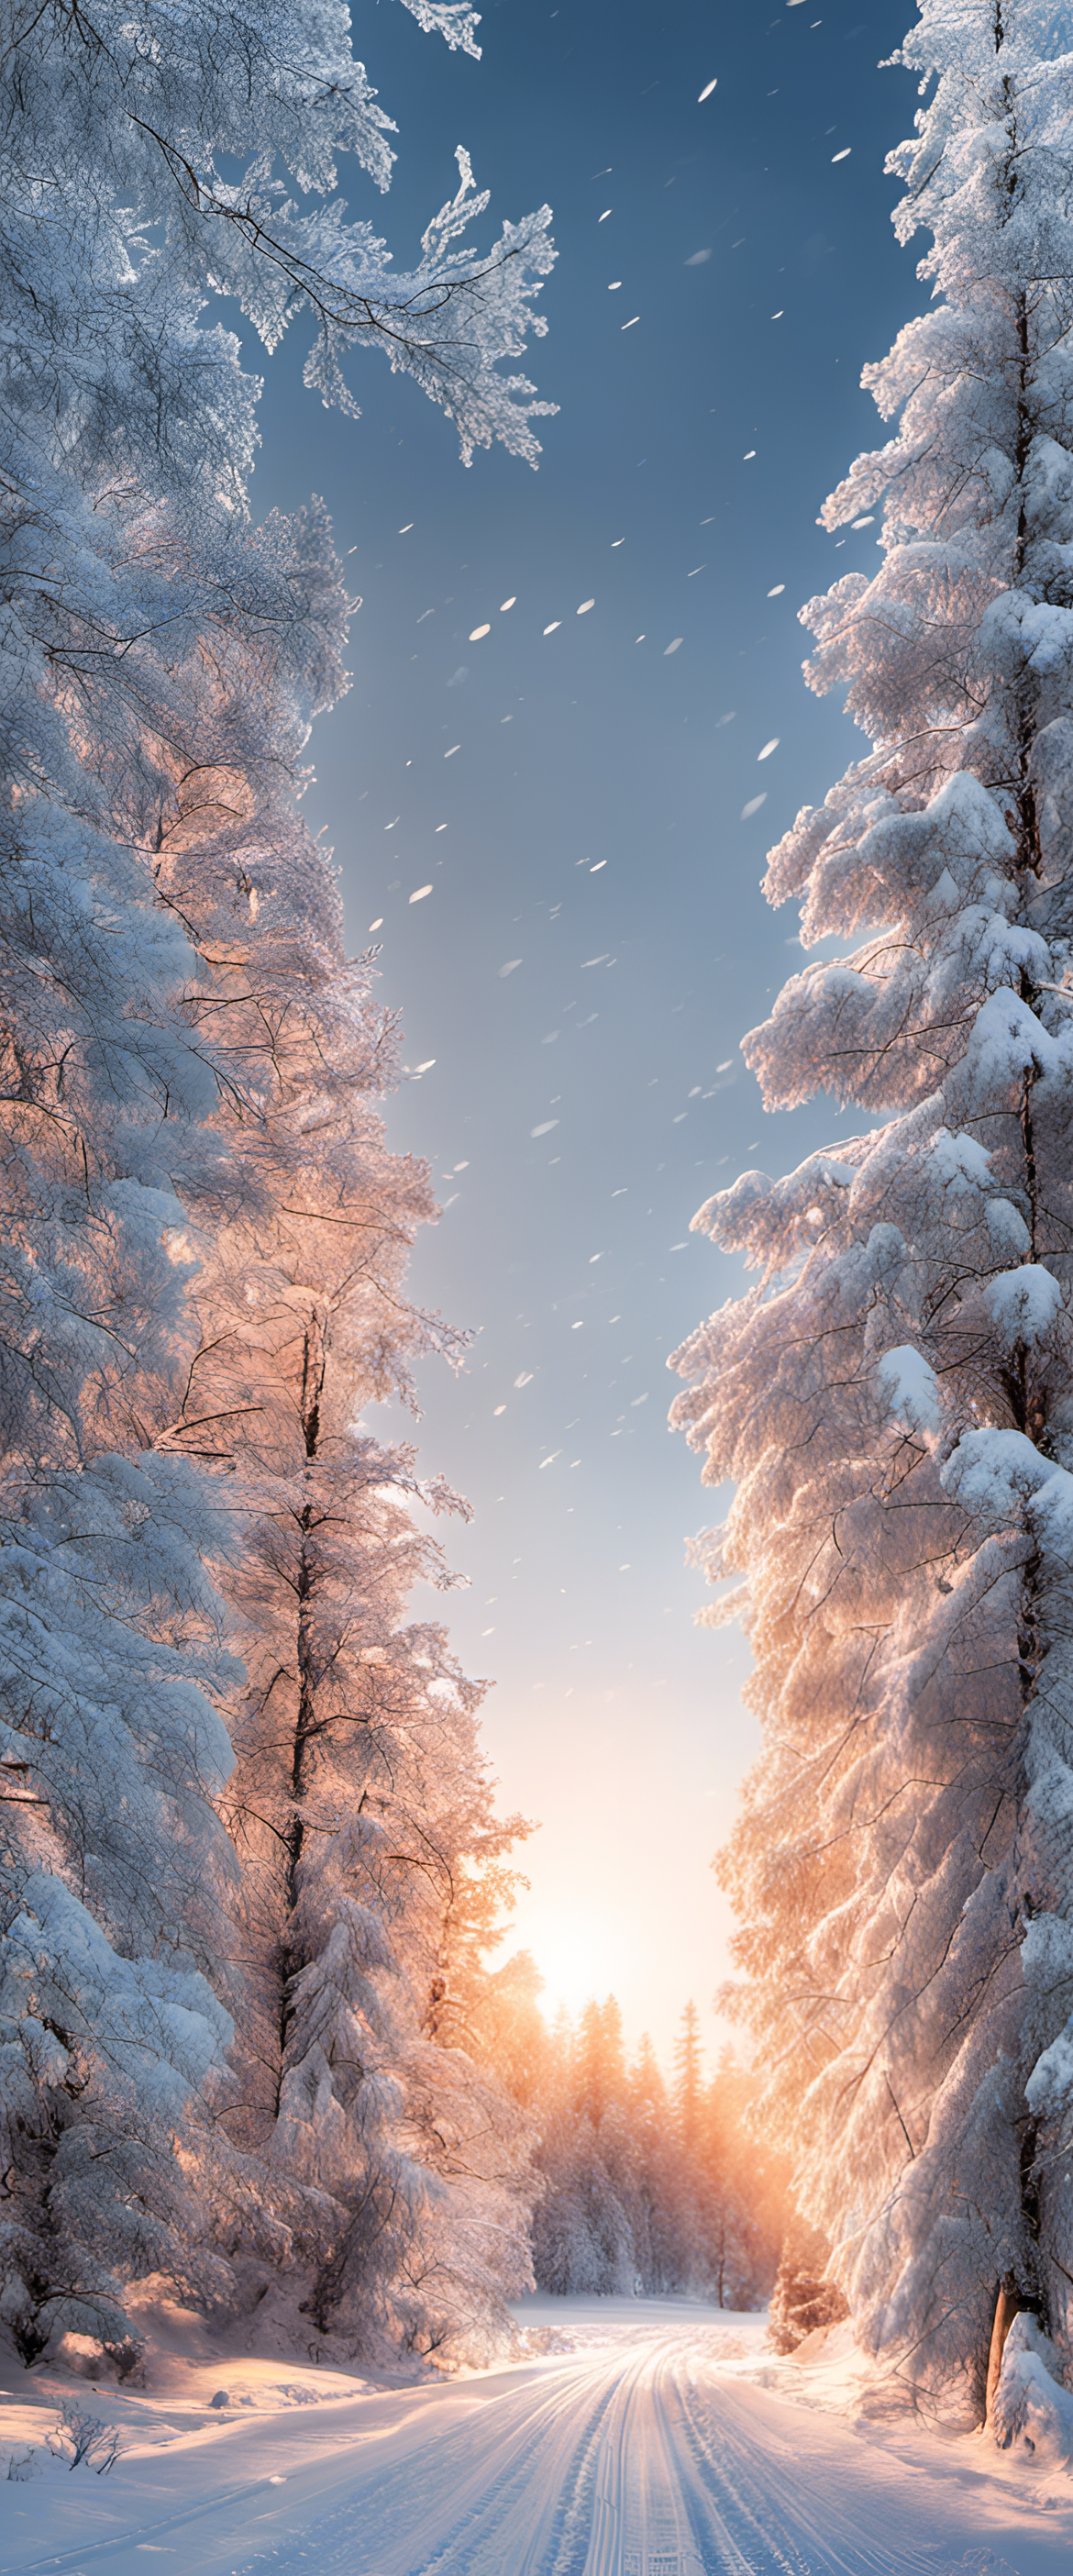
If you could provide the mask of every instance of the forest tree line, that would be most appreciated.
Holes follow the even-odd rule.
[[[775,2278],[789,2214],[786,2158],[765,2152],[755,2122],[758,2085],[729,2049],[722,2049],[713,2075],[705,2072],[699,2015],[692,2001],[684,2008],[668,2080],[646,2033],[631,2058],[624,2047],[621,2011],[614,1996],[588,2002],[575,2022],[562,2010],[549,2028],[537,2003],[541,1980],[524,1951],[489,1976],[480,1995],[471,2042],[534,2120],[536,2197],[532,2223],[533,2270],[538,2288],[559,2295],[690,2295],[727,2308],[756,2309],[768,2300]]]

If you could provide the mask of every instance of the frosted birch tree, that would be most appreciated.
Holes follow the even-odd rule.
[[[899,2385],[979,2419],[1013,2313],[1028,2312],[1017,2343],[1046,2328],[1051,2367],[1073,2354],[1073,2207],[1067,2177],[1073,2115],[1073,1579],[1073,589],[1073,142],[1065,22],[1035,0],[928,0],[898,59],[919,73],[927,103],[890,165],[905,182],[898,234],[930,231],[934,304],[864,376],[894,434],[857,461],[823,511],[829,529],[883,509],[880,569],[846,576],[801,613],[819,641],[807,676],[818,691],[839,687],[874,747],[770,854],[768,897],[801,903],[804,945],[839,935],[846,952],[795,974],[743,1049],[773,1106],[825,1091],[878,1120],[779,1181],[747,1172],[693,1221],[760,1274],[675,1355],[688,1387],[674,1407],[713,1484],[737,1481],[729,1521],[695,1543],[708,1576],[745,1575],[704,1617],[743,1615],[756,1657],[752,1693],[765,1741],[724,1871],[743,1914],[744,1996],[799,2163],[802,2208],[824,2232],[861,2341]]]

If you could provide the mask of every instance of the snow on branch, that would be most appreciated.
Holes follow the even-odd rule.
[[[440,34],[451,50],[463,50],[476,60],[480,60],[481,50],[475,40],[475,32],[480,23],[480,16],[469,4],[469,0],[402,0],[402,4],[413,15],[423,32]]]
[[[304,749],[315,714],[342,695],[349,598],[323,506],[249,524],[257,394],[234,335],[202,320],[208,298],[233,295],[271,348],[303,304],[319,326],[308,379],[353,409],[341,369],[353,346],[380,345],[456,419],[465,456],[495,438],[534,461],[532,387],[500,366],[521,351],[552,255],[544,211],[478,254],[467,227],[485,212],[467,161],[405,278],[336,194],[343,153],[386,188],[391,126],[354,54],[343,0],[249,0],[175,9],[162,0],[35,0],[8,24],[0,482],[8,507],[3,641],[6,775],[0,805],[0,1123],[5,1181],[0,1260],[0,2158],[8,2182],[2,2315],[27,2365],[87,2336],[121,2374],[139,2358],[128,2284],[155,2274],[217,2314],[279,2283],[302,2347],[490,2358],[510,2341],[504,2299],[528,2287],[529,2117],[452,2042],[512,1883],[499,1861],[523,1826],[496,1818],[476,1720],[483,1688],[461,1671],[440,1625],[408,1616],[412,1587],[456,1581],[420,1516],[468,1510],[446,1481],[367,1435],[364,1407],[415,1396],[416,1361],[433,1351],[457,1366],[470,1337],[406,1295],[409,1249],[436,1209],[427,1166],[389,1151],[379,1104],[400,1073],[397,1016],[374,1003],[374,959],[347,959],[337,874],[300,819]],[[473,55],[476,14],[461,0],[414,0],[419,25]]]
[[[233,296],[270,350],[304,308],[318,327],[305,378],[327,402],[357,411],[343,367],[352,348],[379,345],[457,425],[464,461],[495,440],[532,464],[539,453],[532,422],[552,409],[510,365],[547,326],[533,304],[554,261],[548,207],[503,226],[498,243],[478,251],[467,230],[487,210],[488,192],[475,192],[468,153],[459,146],[460,185],[425,228],[419,264],[396,276],[386,245],[363,219],[351,219],[339,192],[340,158],[351,155],[382,191],[391,183],[393,128],[351,47],[349,14],[334,0],[312,19],[296,0],[174,12],[145,0],[132,20],[117,0],[98,0],[92,13],[48,0],[12,33],[20,113],[9,134],[7,282],[31,349],[53,370],[59,406],[86,427],[104,404],[114,412],[128,451],[139,429],[157,455],[181,430],[160,390],[178,336],[221,376],[215,404],[224,471],[241,478],[252,460],[248,394],[238,381],[235,343],[203,331],[198,318],[207,296]],[[476,17],[465,0],[406,0],[424,30],[475,56]],[[93,219],[84,219],[85,174],[92,168]]]
[[[303,217],[281,192],[250,193],[200,182],[194,169],[165,137],[145,126],[194,214],[231,230],[248,259],[216,259],[219,285],[226,278],[271,348],[302,303],[318,321],[318,340],[305,365],[305,383],[356,417],[358,407],[341,371],[348,349],[366,342],[384,346],[394,372],[409,373],[459,429],[463,463],[470,464],[475,447],[498,441],[534,466],[540,451],[528,423],[555,411],[523,377],[496,373],[500,358],[522,354],[528,328],[540,337],[548,323],[529,308],[556,259],[549,235],[551,208],[546,206],[519,224],[503,226],[501,239],[486,256],[456,247],[466,226],[486,210],[490,192],[474,193],[470,155],[459,145],[460,185],[425,229],[420,267],[404,276],[389,275],[390,254],[365,224],[345,224],[338,208]]]

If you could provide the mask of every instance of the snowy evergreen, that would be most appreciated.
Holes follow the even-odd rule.
[[[792,2215],[786,2231],[770,2302],[769,2337],[776,2350],[784,2354],[795,2352],[807,2336],[844,2319],[848,2311],[845,2297],[828,2275],[830,2248],[823,2236]]]
[[[267,532],[291,604],[281,634],[218,638],[171,675],[168,720],[145,725],[127,820],[146,852],[162,902],[180,913],[198,959],[185,1010],[225,1070],[199,1218],[200,1263],[187,1295],[198,1334],[163,1441],[227,1475],[243,1541],[219,1573],[245,1660],[245,1687],[228,1702],[237,1762],[222,1805],[242,1871],[234,1909],[235,2081],[217,2124],[213,2178],[220,2232],[241,2300],[264,2299],[266,2265],[287,2275],[281,2295],[295,2332],[349,2337],[349,2348],[478,2351],[502,2326],[502,2293],[526,2285],[528,2126],[498,2087],[475,2074],[458,2043],[455,1985],[473,1977],[469,1916],[493,1939],[500,1856],[520,1827],[494,1822],[475,1729],[480,1693],[461,1676],[438,1626],[406,1624],[406,1594],[417,1580],[450,1583],[437,1548],[418,1534],[407,1511],[461,1507],[441,1481],[421,1482],[410,1450],[386,1451],[355,1427],[369,1397],[409,1393],[413,1357],[424,1349],[459,1354],[464,1339],[407,1302],[403,1276],[415,1230],[435,1212],[426,1167],[388,1153],[376,1099],[396,1076],[397,1030],[372,999],[370,962],[347,962],[336,881],[294,810],[310,716],[343,683],[338,651],[346,605],[325,524],[316,514]]]
[[[65,1470],[28,1489],[1,1525],[5,1582],[0,1607],[0,1823],[8,1918],[0,1954],[0,2147],[6,2184],[0,2221],[1,2313],[27,2360],[71,2332],[97,2337],[121,2362],[137,2354],[123,2318],[123,2282],[159,2270],[200,2298],[219,2289],[222,2271],[177,2146],[201,2097],[221,2084],[232,2023],[219,1997],[221,1923],[226,1923],[238,1871],[210,1802],[231,1769],[230,1742],[208,1695],[226,1687],[230,1660],[219,1652],[220,1603],[205,1578],[198,1551],[213,1539],[211,1506],[184,1462],[147,1456],[135,1462],[108,1453],[78,1474]]]
[[[464,458],[493,439],[535,462],[532,387],[498,368],[544,327],[531,302],[552,261],[544,209],[478,257],[461,237],[484,206],[460,151],[461,187],[426,230],[420,267],[398,279],[367,223],[344,221],[335,165],[345,151],[386,188],[391,127],[352,52],[345,10],[157,12],[7,14],[1,471],[6,499],[0,867],[4,993],[4,1195],[0,1234],[0,1870],[0,2120],[3,2124],[2,2314],[29,2359],[74,2330],[131,2360],[124,2285],[148,2273],[204,2305],[244,2296],[243,2261],[304,2279],[320,2324],[426,2351],[499,2333],[503,2291],[524,2283],[527,2123],[436,2023],[454,1973],[458,1879],[492,1881],[511,1828],[494,1823],[467,1686],[435,1628],[404,1629],[405,1586],[434,1563],[398,1504],[448,1499],[352,1428],[367,1395],[408,1390],[413,1355],[459,1339],[408,1305],[401,1282],[415,1227],[433,1213],[427,1172],[387,1154],[371,1100],[395,1077],[395,1030],[342,950],[338,890],[294,811],[311,718],[340,691],[347,602],[322,511],[248,524],[257,386],[204,306],[232,295],[270,350],[303,305],[315,319],[307,382],[353,411],[343,371],[352,345],[380,345],[455,421]],[[268,1684],[255,1614],[296,1685],[286,1752],[253,1715]],[[475,17],[463,0],[415,0],[420,26],[473,53]],[[335,1663],[365,1700],[351,1740],[331,1676]]]
[[[676,1356],[689,1385],[675,1407],[713,1485],[737,1481],[729,1521],[695,1547],[713,1582],[736,1569],[747,1579],[707,1616],[744,1615],[757,1662],[752,1694],[766,1737],[725,1873],[742,1911],[743,2008],[763,2038],[773,2096],[799,2159],[802,2209],[827,2235],[860,2340],[899,2384],[980,2418],[992,2331],[1027,2309],[1072,2360],[1073,1888],[1068,1854],[1073,1791],[1073,1201],[1073,362],[1073,146],[1064,19],[1034,0],[927,0],[900,59],[920,73],[928,102],[890,166],[906,181],[898,234],[928,229],[935,304],[864,377],[895,434],[856,463],[823,511],[829,529],[884,508],[880,568],[846,576],[801,613],[818,638],[811,685],[838,689],[876,748],[794,826],[769,859],[769,898],[801,902],[804,945],[838,936],[851,947],[794,975],[743,1050],[774,1106],[823,1090],[879,1119],[776,1182],[753,1171],[710,1202],[694,1223],[759,1269],[759,1284],[712,1318]]]
[[[550,2035],[537,2004],[542,1981],[525,1953],[483,1982],[474,2018],[475,2051],[490,2062],[540,2126],[535,2162],[540,2194],[533,2215],[533,2263],[539,2287],[555,2295],[695,2295],[722,2307],[761,2307],[774,2281],[785,2220],[785,2176],[782,2161],[765,2150],[751,2128],[754,2088],[747,2072],[725,2051],[712,2078],[704,2077],[695,2006],[687,2006],[677,2054],[689,2077],[670,2093],[647,2034],[630,2065],[625,2061],[620,2010],[614,1997],[587,2004],[575,2026],[562,2016]]]

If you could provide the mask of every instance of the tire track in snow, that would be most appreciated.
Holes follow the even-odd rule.
[[[264,2432],[236,2425],[230,2479],[218,2454],[198,2454],[197,2474],[219,2474],[219,2486],[147,2520],[150,2489],[126,2499],[115,2485],[85,2497],[83,2546],[41,2554],[28,2532],[12,2568],[139,2576],[143,2550],[170,2554],[182,2576],[956,2576],[981,2559],[965,2552],[986,2533],[1011,2576],[1068,2576],[1073,2517],[1057,2512],[1044,2524],[1023,2496],[1005,2496],[964,2445],[906,2460],[840,2422],[720,2369],[719,2349],[696,2323],[653,2325],[638,2312],[628,2321],[609,2317],[598,2344],[471,2382],[349,2402],[332,2425],[330,2446],[314,2452],[288,2428],[286,2486],[232,2483],[237,2459],[264,2457]],[[116,2531],[125,2509],[135,2527]]]
[[[380,2467],[362,2491],[360,2518],[349,2502],[306,2521],[299,2541],[276,2542],[245,2558],[233,2548],[229,2568],[244,2576],[300,2576],[314,2557],[319,2576],[509,2576],[582,2576],[588,2547],[595,2454],[602,2418],[614,2400],[616,2372],[604,2370],[605,2386],[591,2370],[585,2373],[581,2411],[573,2372],[524,2386],[511,2385],[485,2407],[473,2406],[466,2422],[430,2441],[423,2461]],[[363,2524],[373,2535],[366,2550],[360,2535]]]
[[[581,2576],[656,2576],[705,2576],[706,2566],[718,2563],[703,2556],[703,2541],[682,2491],[678,2464],[656,2396],[661,2377],[673,2360],[675,2344],[650,2347],[620,2391],[611,2438],[604,2446],[589,2548]],[[731,2569],[732,2561],[720,2557],[719,2566]],[[741,2576],[735,2562],[732,2576]]]
[[[574,2393],[553,2388],[540,2412],[546,2420],[532,2424],[527,2441],[518,2444],[509,2471],[497,2475],[494,2487],[433,2554],[407,2571],[407,2576],[470,2576],[470,2572],[507,2564],[488,2555],[488,2545],[509,2525],[512,2513],[532,2482],[535,2452],[540,2448],[558,2450],[558,2493],[547,2485],[550,2462],[541,2459],[541,2487],[547,2496],[546,2529],[533,2531],[523,2557],[516,2560],[517,2576],[531,2576],[551,2562],[553,2576],[574,2576],[574,2560],[570,2554],[591,2455],[601,2419],[615,2392],[610,2388],[603,2393],[592,2415],[579,2432]],[[481,2528],[474,2533],[466,2528],[480,2516]],[[549,2562],[547,2552],[555,2547],[555,2561]],[[585,2558],[576,2561],[579,2575]]]
[[[755,2424],[737,2427],[734,2386],[710,2384],[701,2400],[694,2372],[683,2370],[676,2375],[675,2398],[681,2421],[681,2449],[690,2459],[705,2492],[718,2498],[718,2511],[736,2540],[735,2566],[755,2576],[963,2576],[964,2557],[945,2559],[933,2535],[916,2545],[900,2536],[891,2547],[875,2537],[877,2523],[883,2524],[879,2495],[890,2480],[882,2453],[876,2457],[876,2480],[857,2534],[845,2530],[845,2499],[838,2515],[832,2513],[829,2491],[812,2500],[812,2482],[789,2448],[772,2433],[768,2455],[755,2439]],[[772,2461],[771,2450],[784,2453],[797,2472],[792,2485]],[[698,2419],[698,2404],[707,2401],[707,2419],[703,2427]],[[714,2400],[722,2401],[716,2417]]]

